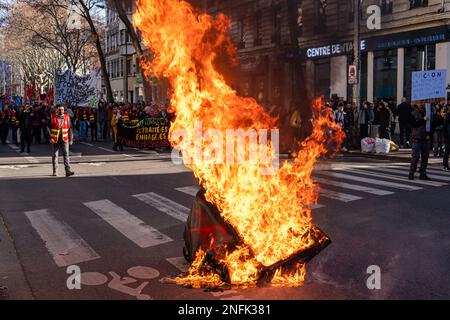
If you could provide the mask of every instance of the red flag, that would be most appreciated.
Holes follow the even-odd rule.
[[[54,102],[54,93],[53,84],[48,90],[46,94],[45,101],[45,105],[50,106],[52,106]]]

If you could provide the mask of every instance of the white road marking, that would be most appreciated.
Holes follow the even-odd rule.
[[[393,175],[380,172],[371,172],[366,170],[350,169],[346,169],[346,171],[352,172],[354,173],[366,175],[381,178],[385,178],[387,179],[401,181],[410,183],[415,184],[427,186],[436,187],[444,186],[445,184],[443,183],[430,181],[414,180],[410,180],[409,181],[407,177],[401,177],[397,175]],[[382,171],[384,170],[378,169]]]
[[[108,152],[113,153],[117,153],[113,150],[101,147],[98,147],[98,149]]]
[[[166,258],[166,260],[180,271],[183,272],[187,272],[189,269],[189,265],[187,261],[186,261],[184,257],[175,257],[173,258]]]
[[[80,144],[86,145],[92,147],[94,147],[94,145],[86,142],[80,142]]]
[[[200,189],[200,187],[198,186],[188,186],[186,187],[177,188],[174,190],[176,190],[194,197],[196,196]]]
[[[15,171],[20,170],[25,168],[29,168],[31,166],[27,165],[2,165],[1,167],[0,165],[0,169],[4,169],[17,170]]]
[[[84,205],[99,216],[126,237],[132,241],[141,248],[146,248],[159,245],[173,241],[172,239],[147,224],[124,209],[119,207],[107,199],[98,201],[84,203]]]
[[[319,194],[324,197],[335,200],[347,203],[350,202],[363,199],[362,197],[356,196],[349,194],[342,193],[322,188],[319,188]]]
[[[107,164],[104,162],[97,162],[95,163],[78,163],[78,165],[88,166],[92,166],[99,167]]]
[[[28,161],[30,163],[39,163],[39,159],[38,161],[36,158],[28,156],[25,156],[24,159]],[[20,148],[19,148],[13,144],[8,144],[9,147],[16,152],[20,154]],[[24,153],[23,155],[29,155],[28,153]]]
[[[335,181],[328,179],[324,178],[314,177],[314,180],[319,183],[322,184],[334,186],[346,189],[353,190],[366,193],[382,196],[384,196],[394,194],[394,192],[378,189],[364,186],[360,185],[351,184],[343,182]]]
[[[144,194],[133,195],[133,197],[155,208],[159,211],[164,213],[174,218],[183,222],[186,222],[190,211],[190,209],[169,199],[152,192]]]
[[[433,170],[426,170],[428,171],[427,175],[431,178],[435,180],[438,180],[450,182],[450,176],[444,174],[444,171],[442,171],[441,170],[440,175],[437,175],[438,172],[436,172]],[[389,166],[391,167],[386,167],[384,170],[387,172],[403,174],[406,172],[407,175],[409,173],[409,169],[404,171],[402,170],[398,170],[401,169],[397,167],[393,167]],[[441,186],[445,185],[447,184],[441,184]],[[377,169],[377,171],[379,170],[383,170],[381,169]],[[435,181],[430,181],[433,182]]]
[[[195,197],[199,191],[200,189],[200,187],[196,185],[192,185],[194,186],[189,186],[177,188],[175,190],[179,191],[188,195]],[[313,210],[318,209],[325,207],[325,206],[320,204],[316,204],[311,207]]]
[[[56,263],[59,267],[63,267],[97,259],[101,257],[70,227],[70,226],[63,222],[59,221],[50,213],[48,209],[26,212],[25,213],[32,226],[36,231],[44,242],[46,247]]]
[[[321,171],[321,172],[317,174],[329,176],[346,180],[351,180],[365,183],[384,186],[408,191],[414,191],[421,190],[424,188],[414,186],[379,180],[367,178],[345,174],[334,172],[325,171]]]
[[[145,150],[140,150],[137,152],[153,155],[159,155],[159,153],[155,151]]]

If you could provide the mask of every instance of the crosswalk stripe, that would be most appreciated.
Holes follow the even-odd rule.
[[[359,174],[363,174],[365,175],[394,180],[406,182],[414,184],[436,187],[444,186],[445,184],[443,183],[430,181],[414,180],[410,180],[409,181],[407,177],[401,177],[397,175],[393,175],[380,172],[371,172],[367,170],[349,169],[351,170],[347,170],[347,171]],[[379,169],[377,169],[381,171],[383,170]]]
[[[351,184],[343,182],[335,181],[328,179],[324,178],[314,177],[314,180],[319,183],[322,184],[334,186],[346,189],[353,190],[366,193],[382,196],[384,196],[394,194],[394,192],[378,189],[364,186],[360,185]]]
[[[189,186],[177,188],[174,190],[176,190],[189,195],[195,197],[200,189],[200,187],[195,185],[193,186]],[[316,204],[311,206],[311,209],[315,210],[318,209],[325,207],[325,206],[320,204]]]
[[[36,231],[45,244],[47,249],[53,258],[57,266],[64,267],[101,258],[67,223],[57,220],[53,214],[47,209],[42,210],[24,212],[32,226]]]
[[[450,176],[445,174],[443,171],[439,172],[437,172],[434,170],[427,169],[427,174],[430,178],[443,181],[450,182]],[[387,167],[386,166],[386,171],[389,170],[389,172],[396,173],[402,173],[406,172],[409,173],[409,169],[404,171],[401,170],[402,168],[391,166]]]
[[[347,180],[351,180],[370,184],[379,185],[387,187],[399,189],[409,191],[415,191],[423,189],[423,188],[415,186],[408,185],[397,183],[380,180],[367,178],[334,172],[325,171],[321,171],[316,174],[330,176],[335,178],[339,178]]]
[[[133,195],[133,197],[155,208],[159,211],[164,213],[174,218],[183,222],[186,222],[190,211],[190,209],[173,201],[169,199],[152,192],[143,194]]]
[[[186,187],[176,188],[176,190],[194,197],[196,196],[200,189],[200,187],[196,186],[188,186]]]
[[[146,224],[141,220],[131,214],[127,211],[108,200],[97,201],[84,203],[84,205],[108,223],[126,237],[132,241],[141,248],[146,248],[159,245],[173,241],[172,239],[150,226]]]
[[[117,153],[113,150],[112,150],[102,147],[98,147],[98,149],[111,153]]]
[[[387,167],[383,168],[370,168],[370,170],[378,171],[383,172],[395,174],[400,174],[404,176],[405,176],[404,180],[406,180],[406,177],[409,173],[409,169],[407,170],[401,170],[401,168],[390,167]],[[447,185],[446,183],[433,181],[424,181],[418,180],[414,182],[424,182],[425,185],[436,186],[434,187],[439,187]],[[450,181],[450,177],[440,176],[435,175],[431,174],[428,174],[429,177],[436,180],[449,181]]]
[[[187,272],[189,268],[189,264],[188,263],[185,259],[184,257],[174,257],[172,258],[166,258],[166,260],[180,271],[183,272]]]
[[[347,203],[350,202],[363,199],[362,197],[357,196],[338,192],[330,190],[325,189],[321,187],[319,189],[319,194],[324,197],[335,200]]]

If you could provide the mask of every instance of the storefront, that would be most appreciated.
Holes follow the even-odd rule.
[[[411,80],[413,71],[440,69],[450,69],[450,26],[445,26],[436,27],[400,33],[383,35],[374,37],[362,37],[361,44],[360,84],[361,90],[360,95],[362,100],[374,101],[378,98],[385,98],[400,102],[403,97],[410,99],[411,95]],[[348,68],[353,62],[353,41],[335,43],[317,47],[306,48],[303,53],[307,63],[307,79],[312,82],[311,86],[314,90],[315,95],[330,98],[334,96],[347,100],[352,100],[352,87],[348,80]]]
[[[403,97],[411,99],[411,81],[413,72],[422,70],[445,69],[449,69],[450,50],[442,50],[446,52],[438,53],[437,48],[443,45],[447,47],[450,39],[450,31],[449,26],[442,26],[438,27],[385,35],[364,39],[364,48],[362,48],[363,54],[367,55],[367,66],[362,65],[361,88],[361,97],[366,92],[366,99],[372,102],[378,98],[390,98],[399,103]],[[365,75],[363,71],[363,68],[368,68]]]

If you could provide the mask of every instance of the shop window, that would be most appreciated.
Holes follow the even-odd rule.
[[[410,0],[410,9],[418,8],[423,7],[427,7],[428,5],[428,0]]]
[[[404,73],[404,95],[407,99],[411,100],[412,80],[412,73],[416,71],[431,70],[435,70],[436,53],[435,48],[437,47],[433,44],[424,46],[414,47],[405,48],[404,58],[405,62]]]
[[[320,60],[316,61],[315,65],[314,80],[315,96],[318,97],[322,96],[327,99],[329,98],[331,93],[330,90],[330,84],[331,82],[330,77],[331,67],[329,59]]]
[[[380,98],[391,99],[391,98],[395,99],[397,91],[397,49],[392,50],[378,51],[374,53],[374,99]]]

